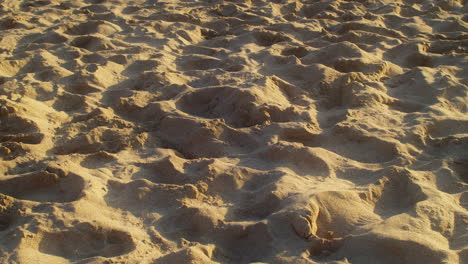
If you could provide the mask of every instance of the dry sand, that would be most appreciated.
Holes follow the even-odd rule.
[[[0,0],[0,174],[0,263],[141,263],[146,264],[213,263],[301,263],[405,264],[468,263],[468,87],[468,5],[466,0],[374,0],[352,1],[240,0],[236,1],[78,0]]]

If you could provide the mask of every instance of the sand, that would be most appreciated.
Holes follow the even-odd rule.
[[[142,264],[219,263],[437,264],[468,263],[468,4],[466,0],[365,0],[361,1],[263,0],[146,1],[103,0],[0,0],[0,263],[127,263]]]

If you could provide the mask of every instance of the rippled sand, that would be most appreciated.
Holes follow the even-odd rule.
[[[74,1],[42,0],[0,0],[0,263],[136,263],[151,264],[211,263],[445,264],[468,263],[468,14],[468,1],[374,0],[352,1],[241,0],[235,1],[80,0]]]

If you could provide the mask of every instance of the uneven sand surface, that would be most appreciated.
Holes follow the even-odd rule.
[[[468,4],[466,0],[367,0],[359,1],[239,0],[235,1],[143,0],[0,0],[0,263],[138,263],[149,264],[220,263],[437,264],[468,263]]]

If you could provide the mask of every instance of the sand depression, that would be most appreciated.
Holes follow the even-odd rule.
[[[467,0],[402,0],[324,1],[302,0],[205,0],[201,1],[113,0],[0,0],[0,263],[127,263],[131,264],[227,263],[428,264],[468,263],[468,34]]]

